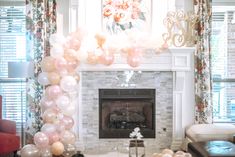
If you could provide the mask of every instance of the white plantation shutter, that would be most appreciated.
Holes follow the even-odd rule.
[[[21,136],[21,130],[22,122],[24,124],[25,120],[26,102],[26,84],[25,79],[15,78],[17,79],[8,78],[8,62],[17,62],[26,61],[25,36],[25,8],[23,0],[19,0],[14,2],[12,1],[4,1],[0,0],[0,94],[3,98],[3,118],[15,121],[17,124],[17,134]]]
[[[213,91],[213,121],[216,122],[235,123],[235,13],[235,4],[234,6],[224,7],[226,6],[220,7],[213,7],[212,12],[212,35],[211,39],[212,65]]]

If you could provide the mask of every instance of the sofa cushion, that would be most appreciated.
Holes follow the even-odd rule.
[[[235,133],[235,125],[229,124],[195,124],[197,125],[193,125],[186,130],[186,136],[194,142],[202,141],[217,140],[226,140],[233,141],[233,136]]]
[[[7,153],[15,151],[19,149],[20,145],[19,140],[20,142],[20,140],[19,136],[17,136],[13,134],[4,133],[0,132],[0,154],[3,153]]]

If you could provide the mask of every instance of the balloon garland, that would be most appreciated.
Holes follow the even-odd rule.
[[[76,71],[79,66],[80,62],[86,61],[89,64],[102,64],[107,66],[112,65],[115,59],[114,53],[121,49],[127,54],[127,63],[132,67],[136,67],[140,65],[142,54],[142,49],[138,46],[126,46],[126,44],[123,37],[120,42],[119,39],[114,40],[110,39],[108,41],[106,36],[102,34],[97,34],[91,37],[87,36],[81,29],[72,33],[66,38],[58,34],[51,35],[50,39],[50,43],[52,46],[50,52],[50,56],[46,56],[41,63],[42,72],[38,76],[38,82],[42,85],[46,87],[44,94],[40,102],[40,105],[42,112],[43,125],[40,132],[37,132],[34,136],[34,144],[25,145],[21,150],[21,157],[51,157],[54,155],[62,155],[66,157],[70,157],[77,152],[75,145],[76,139],[76,135],[72,130],[74,123],[73,114],[74,116],[79,76]],[[135,45],[138,45],[135,39]],[[166,46],[160,48],[164,49]]]

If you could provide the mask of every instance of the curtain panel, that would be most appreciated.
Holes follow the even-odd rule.
[[[48,56],[50,52],[50,48],[49,39],[50,35],[56,32],[56,0],[26,0],[26,30],[27,46],[26,44],[27,53],[31,58],[34,62],[35,66],[34,72],[35,78],[28,81],[28,89],[27,102],[28,100],[26,127],[26,144],[33,142],[32,136],[41,129],[42,124],[40,104],[40,100],[42,96],[43,92],[43,87],[38,83],[36,79],[38,75],[41,71],[41,61],[44,56]]]
[[[211,56],[210,51],[210,43],[211,21],[211,0],[194,0],[195,13],[198,15],[198,21],[196,29],[198,36],[196,47],[195,58],[195,97],[196,101],[195,114],[195,123],[198,124],[208,123],[212,123],[213,116],[212,99],[212,95],[211,90],[212,92],[212,86],[210,68],[211,63],[210,60]]]

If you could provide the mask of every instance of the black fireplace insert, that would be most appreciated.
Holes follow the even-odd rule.
[[[129,138],[130,132],[132,132],[134,128],[139,127],[144,138],[155,138],[155,89],[99,89],[99,138]]]

